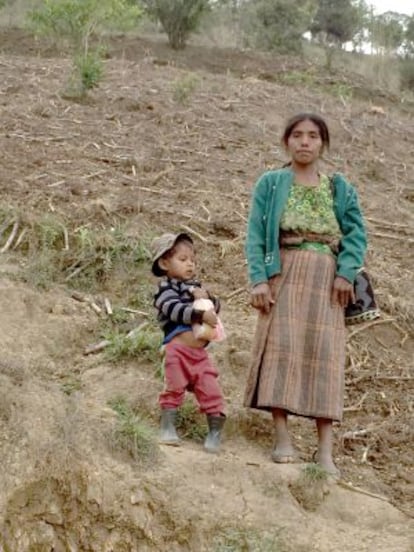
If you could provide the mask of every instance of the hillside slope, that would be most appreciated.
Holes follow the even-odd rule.
[[[0,180],[2,185],[0,280],[1,305],[0,442],[3,469],[0,475],[0,546],[6,551],[228,551],[411,552],[414,540],[413,397],[413,364],[414,118],[412,109],[383,94],[368,101],[359,97],[360,82],[352,94],[352,76],[327,77],[303,62],[260,55],[192,49],[174,56],[161,43],[129,39],[125,51],[118,40],[113,44],[103,83],[86,101],[76,102],[61,96],[71,61],[18,33],[8,32],[0,39],[0,95],[2,115]],[[272,438],[270,417],[243,410],[242,399],[255,318],[247,304],[247,285],[242,247],[251,186],[264,168],[282,164],[285,158],[278,139],[286,116],[302,109],[321,112],[329,122],[334,142],[323,169],[344,172],[358,185],[370,232],[369,264],[383,312],[382,322],[349,330],[345,421],[336,431],[336,460],[344,476],[341,485],[304,478],[315,444],[314,428],[308,420],[292,419],[292,428],[303,465],[278,466],[269,461]],[[223,317],[229,339],[214,350],[230,412],[222,452],[217,458],[204,454],[197,436],[187,438],[181,449],[154,448],[146,465],[118,445],[116,412],[110,405],[121,398],[136,412],[142,412],[155,430],[158,422],[157,396],[162,386],[153,363],[140,357],[112,362],[102,353],[84,356],[85,347],[101,340],[107,317],[72,292],[76,288],[99,304],[106,296],[114,307],[131,307],[139,313],[128,322],[129,327],[148,319],[153,285],[145,262],[128,278],[114,270],[86,293],[75,263],[53,283],[36,243],[36,225],[47,217],[59,218],[67,233],[63,246],[70,254],[78,235],[117,233],[143,244],[165,229],[193,231],[200,253],[201,276],[223,299]],[[21,242],[5,247],[16,219]]]

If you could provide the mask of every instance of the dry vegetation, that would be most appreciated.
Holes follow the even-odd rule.
[[[356,550],[410,552],[414,490],[413,451],[413,366],[414,120],[412,104],[344,72],[328,78],[308,62],[235,51],[192,47],[174,55],[160,42],[133,38],[112,40],[103,84],[80,103],[61,96],[70,62],[62,53],[17,31],[7,31],[0,37],[1,165],[2,199],[0,205],[1,294],[0,441],[3,468],[0,478],[0,547],[7,551],[102,551],[203,550],[211,552],[247,550],[291,552]],[[346,487],[328,485],[311,470],[293,466],[274,466],[269,459],[272,435],[269,417],[244,411],[241,404],[255,317],[247,305],[247,286],[242,247],[251,186],[262,170],[285,161],[278,140],[286,115],[305,109],[322,112],[330,123],[334,145],[324,164],[326,172],[343,171],[358,185],[370,232],[369,269],[373,277],[384,318],[349,330],[345,421],[336,431],[336,456]],[[158,450],[154,436],[158,421],[157,396],[161,386],[157,334],[150,300],[154,284],[149,275],[148,243],[154,235],[167,229],[189,231],[195,236],[200,254],[201,276],[223,299],[228,340],[213,351],[220,368],[229,411],[223,454],[213,459],[201,451],[199,440],[205,423],[189,402],[181,429],[188,439],[181,450]],[[315,440],[310,422],[294,419],[291,425],[303,462],[310,462]],[[104,343],[94,355],[88,346]]]

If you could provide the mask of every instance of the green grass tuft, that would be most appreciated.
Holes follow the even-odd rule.
[[[195,74],[189,73],[181,78],[176,80],[172,83],[173,91],[173,99],[178,103],[182,104],[186,104],[192,94],[195,90],[199,82],[199,78]]]
[[[273,533],[260,532],[254,529],[229,527],[223,530],[215,537],[212,552],[286,552],[287,550],[281,539],[279,532]]]
[[[115,443],[119,447],[128,452],[131,457],[135,460],[145,464],[153,462],[157,460],[159,456],[159,450],[156,433],[145,418],[134,412],[124,397],[117,397],[109,401],[109,406],[117,413],[117,423],[114,434]]]
[[[179,432],[183,437],[193,440],[197,442],[202,442],[205,438],[207,434],[207,425],[205,416],[200,413],[197,406],[190,399],[185,401],[178,411],[176,425]]]
[[[158,364],[161,362],[161,354],[160,350],[162,341],[160,332],[150,327],[146,326],[136,332],[133,331],[128,334],[121,333],[116,329],[111,331],[103,337],[109,341],[109,344],[105,350],[106,356],[109,360],[114,361],[126,358],[138,357],[144,360]]]
[[[306,465],[303,469],[303,478],[310,483],[314,483],[324,481],[326,481],[328,477],[327,471],[320,465],[316,463],[311,463]]]

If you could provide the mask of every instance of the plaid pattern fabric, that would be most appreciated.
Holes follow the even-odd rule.
[[[341,421],[343,406],[345,351],[345,335],[344,312],[340,306],[333,307],[330,300],[335,270],[335,259],[330,255],[312,251],[281,249],[283,273],[270,281],[276,302],[269,315],[259,313],[253,348],[253,355],[246,389],[244,405],[253,408],[270,410],[276,407],[284,409],[291,413],[314,418],[324,418]]]

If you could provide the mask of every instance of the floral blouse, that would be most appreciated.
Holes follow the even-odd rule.
[[[295,183],[292,185],[284,211],[281,218],[280,228],[284,231],[293,232],[296,234],[309,233],[321,234],[341,238],[341,233],[340,228],[335,215],[333,207],[333,197],[330,184],[329,179],[326,175],[321,175],[320,182],[317,187],[311,187]]]

